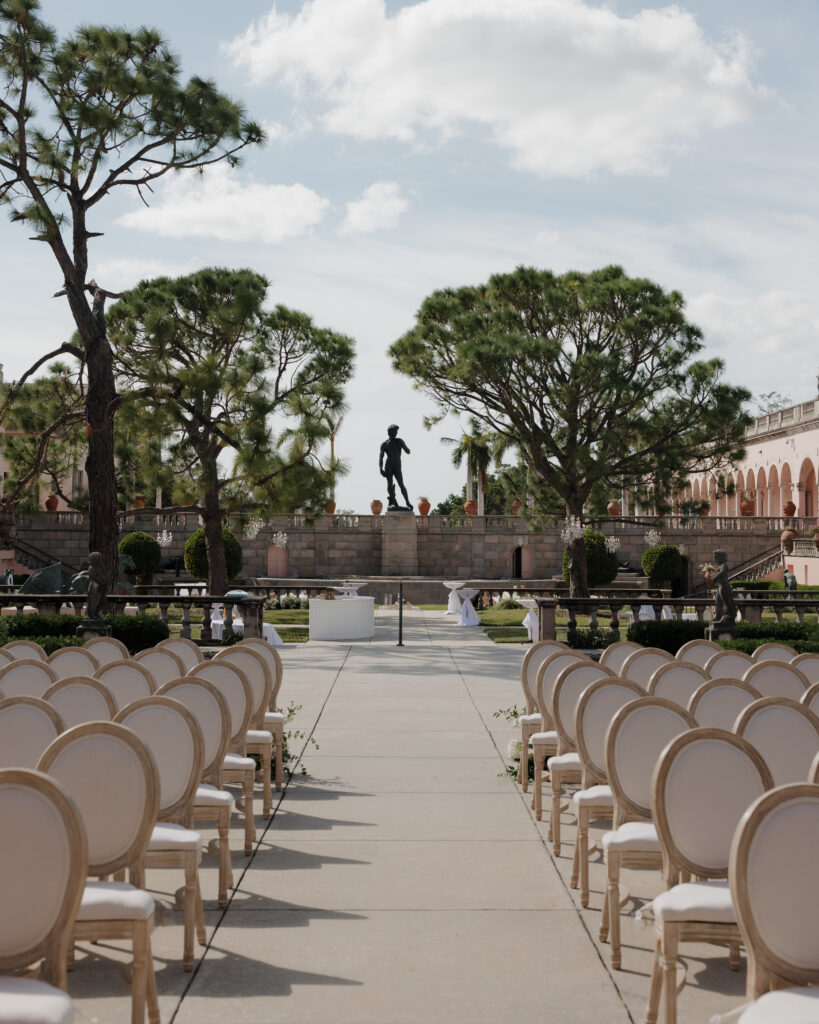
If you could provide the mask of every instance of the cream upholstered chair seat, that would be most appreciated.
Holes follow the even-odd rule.
[[[661,847],[656,828],[653,822],[641,821],[631,821],[621,825],[615,830],[604,833],[602,843],[604,851],[655,853],[661,854]]]
[[[758,999],[737,1018],[737,1024],[814,1024],[819,1018],[819,987],[801,987],[766,993]]]
[[[191,640],[181,637],[171,637],[156,644],[156,649],[169,651],[178,657],[184,665],[184,671],[188,672],[204,661],[203,654],[197,645]]]
[[[613,795],[610,787],[606,784],[597,784],[586,789],[576,791],[573,795],[573,801],[578,807],[583,806],[602,806],[613,808],[614,804]]]
[[[694,692],[688,705],[688,709],[701,727],[714,727],[730,731],[742,711],[761,696],[753,687],[743,681],[725,678],[708,680]]]
[[[722,650],[719,644],[702,638],[689,641],[680,647],[676,655],[676,660],[703,668],[711,657]]]
[[[112,696],[119,711],[134,701],[153,694],[156,690],[156,683],[148,668],[137,662],[128,659],[106,663],[94,675],[108,690]]]
[[[78,676],[93,676],[101,664],[90,649],[75,647],[65,647],[54,651],[48,658],[47,663],[55,673],[58,679],[63,679]]]
[[[184,827],[176,823],[164,822],[158,822],[152,831],[148,844],[147,851],[154,852],[171,850],[190,851],[199,854],[202,843],[202,837],[200,833],[192,829]]]
[[[169,681],[185,674],[186,670],[182,661],[178,656],[168,649],[162,649],[156,647],[140,651],[131,660],[135,663],[143,665],[151,674],[158,687]]]
[[[0,976],[0,1024],[70,1024],[74,1019],[74,1005],[67,993],[44,982],[27,978],[10,976]]]
[[[662,893],[653,900],[651,906],[653,917],[660,921],[696,921],[733,924],[737,921],[728,881],[714,880],[712,881],[681,883]]]
[[[85,642],[82,649],[91,652],[101,667],[116,661],[127,660],[130,656],[128,649],[122,642],[112,637],[95,637]]]
[[[126,882],[96,881],[89,879],[86,883],[76,921],[97,921],[126,919],[149,922],[154,911],[154,900],[151,894]]]

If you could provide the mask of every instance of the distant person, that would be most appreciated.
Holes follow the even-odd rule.
[[[403,481],[402,468],[402,451],[410,455],[410,450],[402,439],[397,436],[399,427],[394,424],[388,427],[388,439],[380,446],[379,463],[379,470],[382,476],[386,478],[388,489],[388,510],[393,511],[403,510],[411,511],[408,494]],[[395,487],[397,482],[406,504],[402,510],[398,505],[396,498]]]

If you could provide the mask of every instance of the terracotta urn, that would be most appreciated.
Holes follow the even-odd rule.
[[[334,513],[336,507],[336,503],[334,501],[330,501],[324,506],[324,510],[325,514],[330,515]]]
[[[468,499],[464,504],[464,510],[467,516],[476,516],[478,508],[477,501],[473,499]]]
[[[418,503],[418,511],[421,516],[428,516],[431,508],[431,504],[427,498],[422,498]]]
[[[383,504],[380,500],[376,499],[371,502],[370,508],[372,515],[377,516],[381,514],[383,509]]]
[[[607,512],[609,516],[616,517],[621,515],[622,507],[620,502],[615,499],[607,503]]]
[[[53,494],[49,494],[45,501],[45,507],[47,511],[52,512],[56,511],[59,503],[59,500],[57,496]]]
[[[711,585],[713,581],[713,574],[711,571],[707,571],[702,575],[704,575],[704,579],[707,585]]]
[[[517,516],[523,503],[519,500],[513,501],[512,510],[512,515]]]
[[[133,508],[144,508],[146,504],[146,498],[142,495],[135,495],[133,501]]]
[[[740,502],[740,512],[741,516],[750,517],[754,516],[755,510],[755,503],[753,499],[748,500],[744,500]]]
[[[789,554],[791,554],[793,550],[793,542],[797,535],[797,533],[794,529],[786,528],[782,533],[780,539],[782,548]]]
[[[796,515],[796,504],[792,501],[787,501],[783,506],[783,516],[790,518]]]

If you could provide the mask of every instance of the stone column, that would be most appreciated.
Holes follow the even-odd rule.
[[[416,518],[413,514],[405,512],[388,512],[383,519],[381,574],[389,576],[419,576],[418,559]]]

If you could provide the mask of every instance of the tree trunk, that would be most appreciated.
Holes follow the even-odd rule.
[[[467,473],[466,496],[466,501],[472,500],[473,496],[473,480],[472,465],[467,457]]]
[[[202,511],[206,549],[208,560],[208,588],[210,594],[219,595],[224,595],[227,588],[227,573],[221,510],[219,503],[219,491],[217,487],[211,486],[206,492]]]
[[[587,578],[587,560],[585,544],[581,537],[569,544],[569,555],[570,559],[569,566],[569,597],[589,597],[589,592]]]

